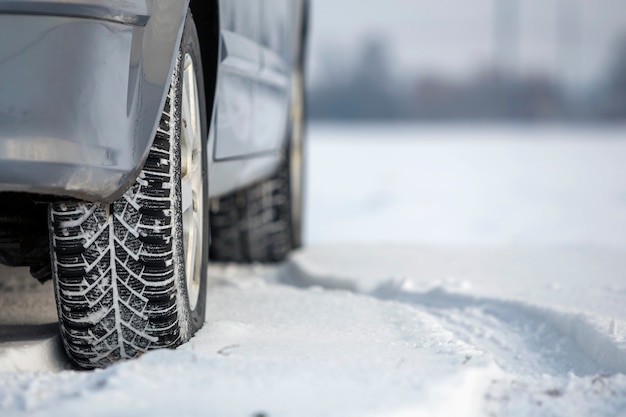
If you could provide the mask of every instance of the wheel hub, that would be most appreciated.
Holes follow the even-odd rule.
[[[186,286],[191,310],[195,309],[199,296],[203,249],[203,241],[202,237],[204,213],[203,179],[202,172],[202,136],[200,107],[197,82],[193,60],[189,54],[185,54],[183,63],[182,86],[181,121],[181,179],[183,226],[183,238]]]

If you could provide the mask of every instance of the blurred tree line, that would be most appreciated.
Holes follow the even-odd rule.
[[[602,78],[594,87],[585,89],[568,87],[557,79],[544,74],[516,75],[492,69],[485,70],[474,76],[461,81],[449,79],[435,74],[426,74],[403,80],[393,74],[387,46],[379,39],[375,38],[365,41],[354,64],[345,65],[345,55],[335,52],[322,58],[326,71],[323,80],[310,88],[308,94],[309,115],[313,119],[357,121],[362,120],[400,120],[447,121],[456,120],[551,121],[626,121],[626,35],[615,49],[613,62]]]

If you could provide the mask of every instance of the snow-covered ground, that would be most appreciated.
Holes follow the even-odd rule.
[[[207,323],[191,342],[175,351],[152,352],[138,359],[93,372],[62,370],[66,363],[41,343],[58,344],[49,324],[55,317],[49,285],[34,290],[13,275],[25,272],[0,269],[6,279],[0,294],[0,338],[6,341],[0,352],[0,415],[326,416],[626,416],[626,165],[626,130],[578,128],[404,128],[316,126],[310,131],[307,248],[278,267],[211,265]],[[41,340],[24,342],[25,328],[42,333]],[[33,352],[52,352],[48,357],[33,358]]]
[[[391,129],[377,125],[358,128],[351,127],[319,126],[311,130],[311,159],[308,236],[311,242],[416,243],[450,245],[495,245],[534,244],[626,246],[626,126],[607,128],[545,126],[520,128],[491,126],[426,127],[402,126]]]

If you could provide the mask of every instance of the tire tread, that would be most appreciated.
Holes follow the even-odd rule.
[[[60,326],[66,350],[73,361],[82,368],[104,367],[121,359],[133,358],[151,349],[178,346],[182,341],[181,335],[182,319],[177,312],[176,251],[172,244],[175,233],[171,207],[175,204],[174,182],[178,179],[174,164],[170,163],[178,151],[178,139],[174,124],[169,121],[178,115],[167,113],[178,111],[178,82],[173,82],[168,95],[155,140],[143,169],[135,182],[122,198],[111,204],[90,203],[75,201],[51,203],[49,215],[54,277]],[[179,77],[176,69],[173,79]]]

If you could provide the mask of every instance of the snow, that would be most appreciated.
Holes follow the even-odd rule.
[[[626,152],[626,128],[550,127],[519,128],[460,126],[444,128],[432,127],[415,128],[409,125],[391,130],[382,126],[350,127],[322,126],[312,131],[309,211],[311,215],[307,234],[311,242],[351,242],[416,243],[450,245],[485,245],[536,244],[626,246],[626,171],[623,166]]]
[[[1,269],[3,284],[0,298],[0,415],[108,416],[112,415],[321,416],[626,416],[626,173],[621,169],[626,156],[626,130],[545,128],[530,131],[508,128],[365,128],[324,126],[311,129],[309,147],[308,246],[279,266],[211,265],[206,324],[190,342],[175,351],[150,352],[135,360],[91,372],[67,370],[64,360],[37,359],[37,355],[60,347],[49,323],[55,320],[51,286],[20,279],[28,271]],[[18,350],[11,343],[31,344]]]

